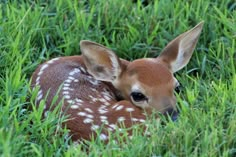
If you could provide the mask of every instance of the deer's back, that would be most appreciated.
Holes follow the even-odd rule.
[[[37,98],[38,104],[43,98],[46,100],[46,104],[44,108],[44,117],[62,101],[62,108],[61,110],[64,114],[69,116],[69,120],[65,123],[66,127],[70,130],[71,134],[75,140],[83,138],[84,139],[89,139],[94,132],[102,127],[106,127],[106,132],[100,135],[102,139],[107,140],[107,131],[113,131],[120,128],[118,127],[117,123],[123,122],[127,126],[131,126],[131,123],[140,122],[144,122],[144,115],[140,109],[126,102],[117,103],[114,87],[108,83],[94,79],[87,71],[81,56],[75,56],[69,57],[56,58],[46,62],[38,67],[34,73],[32,79],[32,87],[38,86],[39,90]],[[138,111],[136,116],[131,119],[130,114],[134,111]],[[57,100],[55,102],[55,96],[57,96]]]

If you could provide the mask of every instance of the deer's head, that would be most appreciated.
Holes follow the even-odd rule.
[[[103,81],[111,82],[120,92],[125,99],[131,101],[133,104],[142,108],[153,108],[163,113],[167,112],[170,110],[175,110],[176,106],[176,99],[174,93],[174,89],[179,83],[173,74],[187,65],[192,55],[202,29],[203,23],[200,23],[192,29],[178,36],[168,44],[157,58],[145,58],[139,59],[129,62],[118,58],[116,54],[111,50],[103,46],[93,42],[84,40],[80,42],[83,59],[88,71],[95,79]]]

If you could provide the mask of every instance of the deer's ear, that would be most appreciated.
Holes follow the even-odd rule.
[[[162,60],[166,63],[167,63],[173,73],[181,69],[188,64],[189,61],[193,53],[194,49],[196,45],[201,32],[203,26],[203,22],[200,23],[190,30],[180,35],[170,42],[164,49],[158,58]]]
[[[80,47],[82,54],[83,59],[89,73],[98,80],[104,81],[113,82],[118,78],[122,71],[121,61],[119,59],[113,51],[101,45],[90,41],[84,40],[83,39],[80,43]]]

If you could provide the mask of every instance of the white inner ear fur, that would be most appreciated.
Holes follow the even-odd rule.
[[[173,73],[181,69],[185,66],[186,66],[190,59],[192,55],[202,29],[203,23],[202,21],[201,23],[200,23],[192,29],[187,32],[183,34],[182,35],[179,40],[178,48],[178,52],[176,60],[171,63],[171,68]]]
[[[172,71],[175,72],[181,69],[185,66],[186,66],[189,61],[191,57],[195,47],[197,43],[198,37],[200,33],[200,31],[199,30],[191,33],[186,34],[181,40],[179,44],[177,57],[175,61],[171,63]]]
[[[183,63],[185,58],[184,58],[183,54],[184,55],[183,51],[184,51],[180,46],[179,50],[178,55],[175,61],[171,63],[171,68],[173,72],[173,73],[184,67]]]
[[[116,77],[115,80],[112,81],[115,81],[117,79],[121,72],[121,69],[120,64],[118,60],[118,58],[113,52],[109,52],[110,59],[112,64],[112,67],[113,75]]]
[[[112,50],[109,49],[103,46],[93,42],[87,41],[80,41],[81,51],[84,57],[85,57],[91,62],[85,62],[85,64],[87,68],[89,73],[97,79],[102,81],[115,82],[118,77],[120,74],[122,69],[121,68],[120,64],[119,59]],[[102,55],[104,57],[108,57],[110,61],[109,62],[103,61],[105,60],[100,60],[100,55]],[[103,71],[101,72],[97,71],[98,66],[103,68]],[[100,54],[99,53],[100,51],[104,52]]]

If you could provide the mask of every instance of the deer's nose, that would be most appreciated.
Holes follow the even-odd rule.
[[[176,109],[172,108],[168,108],[165,112],[164,114],[165,116],[169,116],[170,117],[172,121],[176,121],[178,118],[179,113]]]

